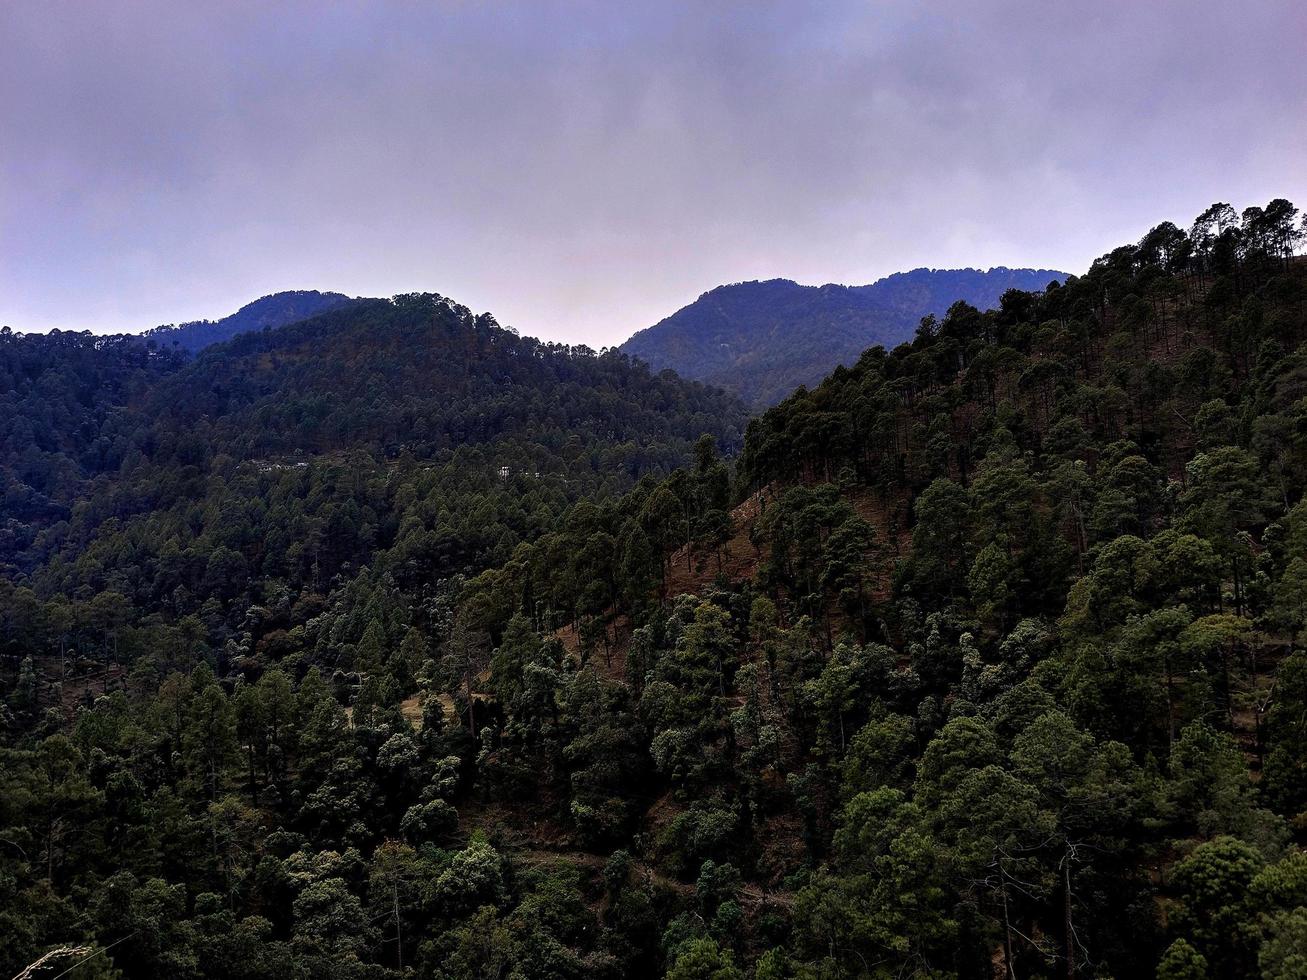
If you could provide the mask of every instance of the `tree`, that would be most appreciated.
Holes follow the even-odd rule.
[[[297,747],[296,729],[294,725],[295,703],[294,690],[289,676],[281,670],[273,669],[264,673],[255,687],[260,704],[256,714],[264,727],[263,750],[266,756],[263,762],[266,774],[280,793],[284,794],[288,767]]]
[[[662,571],[661,556],[656,555],[647,532],[635,521],[630,521],[619,541],[619,557],[618,576],[623,594],[629,604],[636,606],[649,597],[651,592],[661,579]]]
[[[430,657],[430,651],[423,634],[415,627],[410,626],[406,632],[398,650],[391,657],[386,668],[401,684],[404,689],[410,689],[420,672],[423,665]]]
[[[1157,969],[1158,980],[1207,980],[1210,976],[1208,964],[1206,958],[1184,939],[1177,939],[1167,949],[1163,955]]]
[[[584,838],[592,843],[618,841],[629,827],[635,809],[630,800],[631,791],[647,768],[641,730],[625,686],[600,680],[592,671],[582,671],[562,692],[560,727],[574,734],[562,748],[562,759],[567,769],[570,792],[570,814]]]
[[[866,594],[868,582],[874,568],[873,558],[877,548],[875,528],[861,517],[853,517],[846,520],[833,530],[825,545],[825,565],[821,577],[823,587],[837,596],[847,611],[864,619],[867,613]]]
[[[359,641],[354,657],[354,668],[358,673],[371,674],[382,669],[386,664],[389,654],[384,630],[381,623],[374,619],[368,625]]]
[[[29,655],[24,657],[20,664],[18,677],[9,700],[11,707],[20,714],[25,715],[33,714],[37,707],[37,697],[38,680],[33,659]]]
[[[471,629],[457,621],[444,649],[442,665],[450,687],[455,690],[460,689],[466,703],[468,716],[468,728],[475,737],[477,733],[476,722],[476,692],[473,685],[479,682],[481,673],[488,667],[490,658],[489,637],[483,632]]]
[[[374,853],[369,870],[369,892],[373,906],[381,908],[393,930],[394,953],[396,969],[404,971],[406,920],[417,909],[419,885],[423,869],[413,849],[404,843],[386,840]]]
[[[667,562],[672,551],[686,539],[688,532],[684,509],[680,500],[665,486],[660,486],[646,501],[639,516],[640,523],[656,554],[661,555],[662,581],[665,588],[668,571]]]
[[[1262,830],[1267,815],[1255,809],[1246,765],[1237,745],[1229,735],[1216,731],[1200,720],[1185,727],[1174,745],[1168,764],[1170,779],[1167,789],[1168,798],[1182,826],[1205,836],[1232,834],[1253,838]]]
[[[310,955],[331,961],[357,959],[374,940],[375,931],[370,924],[361,901],[349,888],[346,881],[339,877],[322,877],[310,880],[295,898],[292,909],[295,923],[294,943]]]
[[[690,941],[677,955],[666,975],[667,980],[744,980],[745,974],[736,967],[732,953],[721,949],[714,940],[706,937]]]
[[[875,715],[853,736],[842,763],[844,793],[847,797],[885,787],[905,789],[909,781],[915,736],[911,719],[906,716],[883,711]]]
[[[497,977],[506,975],[512,964],[514,950],[512,933],[493,906],[482,906],[464,924],[441,937],[440,952],[433,958],[441,971],[451,976],[484,977]]]
[[[264,700],[257,689],[250,685],[241,685],[233,700],[233,709],[236,735],[243,744],[247,759],[247,786],[252,800],[257,805],[259,789],[258,768],[259,760],[268,756],[268,722]]]
[[[207,670],[198,668],[191,680],[193,693],[186,712],[185,727],[182,733],[182,746],[189,776],[210,802],[216,802],[228,763],[236,749],[235,716],[229,699]]]
[[[1249,643],[1252,624],[1244,617],[1225,614],[1218,614],[1199,618],[1185,627],[1178,640],[1181,653],[1209,674],[1219,679],[1219,705],[1224,708],[1228,718],[1233,718],[1232,662],[1237,663],[1236,654]]]
[[[1292,910],[1279,912],[1271,918],[1267,936],[1260,949],[1258,956],[1259,975],[1267,980],[1292,980],[1307,975],[1307,908],[1300,906]]]
[[[955,790],[966,776],[998,762],[1000,751],[992,731],[983,721],[974,718],[960,717],[951,719],[930,742],[922,755],[917,774],[916,798],[924,806],[933,807],[943,795]]]
[[[502,857],[481,834],[474,834],[465,848],[455,853],[448,867],[439,874],[431,886],[432,896],[447,915],[457,915],[485,905],[499,905],[507,896]]]
[[[1281,809],[1292,814],[1302,811],[1307,802],[1307,652],[1298,649],[1286,659],[1279,669],[1274,698],[1267,716],[1266,729],[1269,749],[1265,763],[1267,789],[1270,796]]]
[[[196,937],[194,927],[186,916],[186,891],[183,885],[170,883],[158,878],[138,879],[129,872],[120,871],[105,881],[95,896],[92,911],[96,933],[105,947],[113,942],[112,956],[113,964],[131,975],[182,977],[197,977]]]
[[[1301,557],[1294,557],[1289,564],[1274,589],[1274,613],[1278,621],[1289,633],[1294,643],[1300,642],[1304,628],[1307,628],[1307,560]]]
[[[968,564],[967,559],[970,535],[970,501],[966,491],[951,480],[940,478],[932,482],[919,496],[913,506],[915,521],[912,542],[912,558],[916,582],[923,588],[939,591],[946,595],[953,595]]]
[[[959,926],[951,911],[952,897],[947,886],[947,855],[926,829],[922,813],[897,790],[884,788],[854,796],[841,813],[841,825],[835,836],[832,872],[822,871],[796,898],[795,919],[812,950],[840,963],[848,974],[858,974],[870,963],[888,963],[894,973],[922,976],[949,970],[956,955]]]
[[[1252,903],[1249,888],[1264,864],[1263,858],[1252,846],[1230,837],[1219,837],[1201,845],[1176,866],[1173,879],[1181,904],[1176,914],[1176,926],[1208,960],[1219,975],[1238,976],[1251,974],[1259,938],[1256,909]]]
[[[1248,544],[1238,533],[1260,523],[1274,503],[1268,499],[1257,461],[1245,450],[1231,445],[1196,455],[1186,468],[1187,486],[1181,495],[1182,527],[1207,539],[1229,562],[1234,581],[1236,611],[1242,613],[1249,558]]]
[[[1018,570],[1009,553],[1007,547],[997,542],[991,542],[978,553],[966,578],[971,597],[979,615],[985,621],[991,623],[1000,631],[1005,628],[1008,618],[1008,611],[1014,600],[1016,591],[1019,587]]]
[[[1004,960],[1010,975],[1020,975],[1022,961],[1030,955],[1049,962],[1056,956],[1050,939],[1033,940],[1027,922],[1031,906],[1045,902],[1056,886],[1056,878],[1040,859],[1043,846],[1055,830],[1054,818],[1040,807],[1037,792],[994,764],[969,770],[941,800],[935,822],[938,836],[952,851],[951,875],[973,912],[989,922],[993,938],[1003,944]]]
[[[86,854],[81,847],[91,831],[103,805],[103,795],[87,780],[85,760],[72,742],[64,735],[56,734],[42,740],[31,755],[29,762],[18,770],[24,778],[17,782],[13,799],[23,837],[33,845],[33,855],[49,886],[58,883],[65,871]],[[15,841],[10,846],[25,850]]]
[[[1090,735],[1077,729],[1069,717],[1058,711],[1052,711],[1032,721],[1013,742],[1010,759],[1016,776],[1039,793],[1040,809],[1052,819],[1053,832],[1043,847],[1055,861],[1062,906],[1062,948],[1060,957],[1067,977],[1074,976],[1082,962],[1091,961],[1081,937],[1088,930],[1076,927],[1077,917],[1085,912],[1085,899],[1081,894],[1082,877],[1093,877],[1094,864],[1122,857],[1122,839],[1127,839],[1141,801],[1141,775],[1136,771],[1127,748],[1117,742],[1098,746]]]

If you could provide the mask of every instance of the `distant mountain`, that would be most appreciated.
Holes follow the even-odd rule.
[[[240,334],[294,323],[340,307],[354,301],[343,294],[313,290],[292,290],[267,295],[246,305],[233,314],[215,321],[203,320],[174,325],[164,325],[145,331],[141,336],[156,343],[159,348],[176,348],[193,353],[213,344],[224,342]]]
[[[747,418],[738,399],[702,384],[651,374],[647,366],[619,355],[542,342],[499,326],[490,314],[475,315],[467,308],[436,294],[414,293],[387,299],[358,299],[341,308],[273,331],[247,333],[205,352],[141,397],[147,411],[169,411],[178,419],[208,419],[208,440],[234,456],[331,453],[365,447],[381,456],[408,449],[422,459],[438,458],[463,446],[495,444],[518,467],[566,469],[561,460],[537,459],[533,451],[542,443],[552,458],[571,440],[587,447],[623,446],[605,466],[624,473],[628,484],[648,470],[668,471],[685,462],[697,437],[708,431],[726,450],[737,447]]]
[[[659,373],[621,354],[541,342],[498,326],[494,319],[434,294],[410,294],[390,299],[355,299],[319,315],[271,330],[250,330],[194,355],[168,345],[149,349],[137,335],[0,333],[0,590],[13,568],[40,562],[65,539],[41,538],[44,529],[71,519],[75,505],[95,492],[105,509],[79,512],[79,550],[108,517],[149,522],[176,505],[172,520],[210,492],[209,476],[230,477],[242,463],[265,475],[349,461],[352,479],[381,491],[401,457],[409,475],[426,474],[413,498],[446,535],[438,575],[473,572],[508,557],[517,542],[543,532],[567,501],[627,491],[646,474],[661,476],[692,461],[699,436],[710,433],[724,452],[738,451],[748,416],[739,399],[714,387]],[[479,498],[459,509],[474,487],[476,497],[503,493],[512,516],[501,521],[479,509]],[[401,524],[361,514],[357,517],[388,547]],[[476,531],[448,531],[459,520]],[[522,488],[508,479],[531,475]],[[265,527],[247,540],[263,540]]]
[[[941,270],[921,269],[895,274],[866,286],[806,286],[784,279],[745,282],[717,287],[656,325],[635,334],[620,349],[659,370],[670,368],[685,377],[725,387],[756,407],[774,404],[800,385],[814,385],[839,364],[853,364],[865,349],[878,344],[890,348],[913,337],[920,320],[928,314],[942,315],[959,299],[983,310],[997,307],[1002,294],[1010,289],[1040,291],[1052,281],[1065,281],[1066,272],[998,267],[986,271],[975,269]]]

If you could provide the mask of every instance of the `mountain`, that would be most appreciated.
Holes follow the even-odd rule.
[[[366,301],[188,355],[86,334],[0,335],[0,977],[90,969],[100,977],[665,978],[1300,978],[1307,911],[1307,276],[1296,209],[1277,200],[1264,209],[1211,208],[1188,233],[1167,222],[1044,292],[1009,292],[988,312],[961,304],[893,350],[875,347],[748,422],[734,398],[623,355],[539,343],[432,293]]]
[[[852,364],[868,346],[879,345],[889,348],[911,339],[921,319],[930,314],[942,316],[955,301],[964,301],[982,310],[994,308],[1008,289],[1041,290],[1052,281],[1065,282],[1066,272],[998,267],[985,271],[974,269],[944,270],[919,269],[889,276],[867,286],[805,286],[783,279],[739,283],[715,288],[659,323],[632,336],[620,349],[649,363],[655,370],[672,369],[682,376],[718,385],[738,394],[749,404],[764,407],[779,400],[801,385],[813,385],[838,364]]]
[[[342,294],[312,290],[293,290],[267,295],[244,306],[234,313],[216,321],[203,320],[152,328],[140,335],[161,348],[176,348],[193,353],[213,344],[224,342],[240,334],[270,328],[276,328],[320,314],[352,302],[351,298]]]
[[[655,464],[671,469],[701,432],[711,432],[728,446],[739,445],[744,417],[737,402],[702,385],[652,375],[646,366],[616,353],[598,354],[584,347],[545,343],[503,328],[488,314],[479,315],[437,294],[411,294],[389,300],[369,299],[275,331],[243,334],[222,347],[210,349],[159,386],[147,403],[211,422],[218,445],[239,444],[245,456],[294,451],[315,453],[362,447],[390,454],[410,449],[423,459],[463,447],[513,439],[536,440],[557,448],[571,440],[592,449],[601,445],[632,445],[643,450],[656,441],[681,439],[682,449],[632,466],[632,477]]]
[[[1168,222],[1096,261],[1085,275],[1039,293],[1008,293],[997,311],[955,306],[936,325],[890,351],[874,348],[751,421],[726,511],[710,459],[654,488],[639,487],[594,522],[579,523],[476,580],[470,608],[501,645],[479,692],[505,716],[482,771],[499,788],[506,773],[540,773],[497,798],[545,802],[517,808],[526,848],[587,853],[624,856],[603,866],[602,879],[657,895],[659,874],[693,888],[658,945],[671,977],[1216,977],[1299,976],[1307,893],[1277,884],[1307,879],[1307,262],[1295,258],[1296,210],[1281,201],[1237,215],[1225,206],[1190,235]],[[556,687],[557,724],[525,678],[548,668],[560,642],[581,669]],[[552,588],[553,618],[517,600]],[[560,556],[586,554],[579,574],[559,576]],[[585,549],[600,534],[622,543],[615,549]]]
[[[0,491],[6,504],[0,528],[0,568],[60,579],[60,588],[102,590],[107,582],[78,558],[146,535],[139,569],[153,565],[162,546],[194,554],[200,569],[233,529],[244,543],[285,532],[288,515],[249,505],[254,485],[267,492],[288,473],[297,476],[288,507],[303,518],[299,548],[317,554],[318,576],[366,563],[393,545],[404,514],[388,496],[406,484],[425,514],[412,527],[441,541],[415,566],[434,578],[477,571],[543,530],[567,502],[624,491],[645,475],[664,475],[689,460],[698,437],[707,432],[728,452],[740,445],[746,415],[740,402],[722,391],[650,370],[625,355],[526,339],[437,294],[356,300],[280,329],[245,333],[193,356],[144,348],[133,338],[70,333],[0,335]],[[155,595],[156,583],[106,557],[118,588]],[[348,528],[312,529],[342,507],[352,515]],[[169,584],[201,598],[201,581],[183,578]],[[240,500],[241,519],[218,517],[228,500]],[[198,526],[184,516],[196,507],[211,510]],[[353,477],[339,484],[337,468],[347,465]],[[260,575],[262,551],[250,571]]]

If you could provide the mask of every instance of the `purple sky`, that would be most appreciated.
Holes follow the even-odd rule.
[[[618,342],[721,282],[770,277],[861,283],[913,266],[1033,265],[1081,272],[1092,258],[1166,218],[1185,223],[1215,199],[1240,207],[1284,195],[1307,208],[1307,6],[1302,0],[1029,2],[658,2],[240,3],[6,0],[0,8],[0,322],[19,330],[62,328],[116,331],[226,314],[261,294],[294,287],[373,295],[433,289],[538,337],[602,345]]]

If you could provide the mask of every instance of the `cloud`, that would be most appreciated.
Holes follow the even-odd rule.
[[[861,283],[913,265],[1039,265],[1081,270],[1094,256],[1168,218],[1184,222],[1216,198],[1242,205],[1281,195],[1307,202],[1307,78],[1290,37],[1307,37],[1307,14],[1298,2],[1213,3],[643,3],[469,3],[312,4],[18,3],[1,6],[0,140],[0,320],[17,328],[140,329],[161,322],[224,314],[257,295],[283,288],[323,288],[370,295],[435,289],[538,336],[600,345],[618,342],[720,282],[767,276]]]

